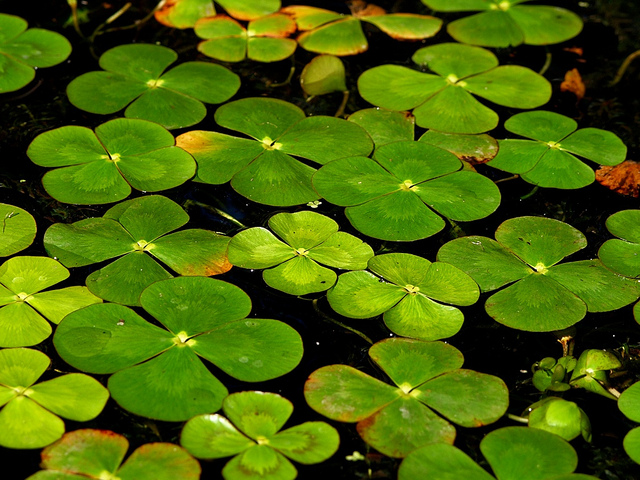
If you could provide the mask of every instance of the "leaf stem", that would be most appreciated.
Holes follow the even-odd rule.
[[[370,338],[363,333],[333,318],[321,311],[318,305],[318,299],[313,299],[312,302],[313,307],[317,314],[327,321],[335,324],[359,336],[365,340],[365,341],[371,345],[374,343]]]
[[[640,50],[635,50],[637,51],[633,52],[626,57],[622,64],[619,68],[614,78],[608,86],[613,86],[620,82],[622,78],[628,67],[634,59],[640,56]]]

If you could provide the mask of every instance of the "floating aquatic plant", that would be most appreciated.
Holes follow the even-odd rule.
[[[514,65],[499,65],[497,57],[487,49],[461,44],[443,43],[419,49],[412,58],[417,65],[429,68],[433,73],[426,73],[398,65],[381,65],[365,71],[358,79],[358,89],[363,98],[374,105],[392,110],[412,110],[417,125],[442,132],[472,134],[485,132],[496,127],[499,119],[496,113],[476,99],[474,95],[503,106],[525,109],[538,107],[546,103],[551,95],[551,85],[545,78],[525,67]]]
[[[42,179],[44,187],[51,196],[62,202],[80,204],[104,204],[123,200],[131,194],[132,189],[155,192],[175,187],[185,182],[195,174],[196,164],[189,154],[175,145],[175,139],[171,133],[156,123],[144,120],[119,118],[102,124],[93,131],[89,128],[77,126],[65,126],[39,134],[30,144],[27,153],[33,162],[43,167],[60,167],[47,172]]]
[[[288,459],[304,464],[314,464],[322,462],[332,456],[338,448],[339,440],[338,432],[325,422],[308,422],[281,430],[293,412],[293,404],[279,395],[272,393],[252,391],[247,391],[232,394],[226,397],[223,403],[223,411],[226,417],[219,414],[207,415],[200,415],[189,420],[183,428],[180,441],[182,446],[198,458],[207,459],[234,457],[223,467],[222,474],[226,480],[238,480],[252,478],[291,480],[297,477],[297,471]]]
[[[433,263],[421,257],[403,253],[390,253],[376,256],[369,260],[368,267],[373,273],[363,270],[345,273],[340,276],[336,285],[328,293],[328,301],[334,310],[344,316],[356,318],[368,318],[383,314],[384,322],[391,331],[398,335],[426,340],[436,340],[450,337],[461,329],[464,317],[459,309],[451,305],[471,305],[477,301],[479,294],[478,286],[468,275],[457,268],[445,263],[437,262]]]
[[[27,29],[28,22],[17,16],[0,13],[0,93],[15,91],[23,87],[33,80],[35,76],[35,69],[49,67],[56,65],[67,59],[71,52],[71,45],[64,36],[48,30],[37,28]]]
[[[85,286],[73,286],[55,290],[42,291],[68,278],[70,274],[68,270],[55,260],[47,257],[20,256],[9,259],[0,266],[0,347],[18,347],[35,345],[48,338],[52,331],[49,321],[57,325],[68,313],[89,305],[102,302],[102,300],[94,295]]]
[[[167,71],[168,67],[178,59],[176,52],[166,47],[149,44],[131,44],[114,47],[103,54],[99,62],[103,71],[88,72],[74,79],[66,88],[70,103],[83,110],[98,114],[112,114],[126,107],[125,117],[149,120],[160,124],[169,129],[191,126],[201,121],[206,115],[205,103],[215,104],[224,102],[233,96],[240,87],[239,77],[224,67],[210,63],[200,62],[185,62]]]
[[[383,454],[394,457],[404,457],[418,447],[432,443],[453,443],[457,431],[449,421],[464,427],[477,427],[494,422],[505,413],[508,403],[508,393],[504,382],[497,377],[461,368],[464,360],[462,355],[456,348],[441,342],[429,342],[399,338],[391,338],[376,343],[369,350],[370,357],[391,378],[392,386],[347,365],[332,365],[320,368],[311,374],[305,385],[305,398],[313,409],[333,420],[357,423],[357,431],[365,441]]]
[[[361,127],[345,120],[320,115],[307,117],[301,109],[290,103],[270,98],[246,98],[225,104],[216,111],[215,120],[221,127],[247,134],[251,138],[242,138],[209,131],[191,131],[177,137],[177,144],[193,155],[198,163],[197,179],[206,183],[221,184],[231,180],[231,186],[240,194],[256,202],[276,206],[286,206],[304,204],[320,198],[311,185],[311,178],[316,169],[294,158],[296,156],[321,164],[340,158],[356,155],[368,155],[373,147],[371,139]]]
[[[226,253],[229,238],[204,229],[190,229],[173,232],[189,222],[189,217],[179,205],[163,196],[151,195],[122,202],[109,209],[103,217],[86,219],[70,224],[55,223],[45,232],[44,244],[48,254],[60,260],[63,265],[70,267],[89,265],[118,257],[116,261],[91,273],[86,280],[88,288],[97,295],[107,300],[128,305],[140,305],[139,297],[144,288],[156,281],[171,278],[171,274],[159,264],[158,260],[180,275],[197,276],[208,276],[224,273],[231,268]]]
[[[35,220],[31,214],[24,209],[8,204],[0,203],[0,257],[10,256],[28,247],[33,241],[36,235],[37,227]]]
[[[625,161],[627,148],[619,138],[611,132],[595,128],[577,129],[577,122],[565,116],[553,112],[543,111],[517,113],[505,122],[504,126],[508,131],[533,140],[513,139],[500,140],[498,154],[490,161],[489,166],[520,175],[525,181],[541,187],[572,189],[580,188],[590,184],[596,179],[594,171],[575,156],[580,156],[599,164],[613,166]]]
[[[59,440],[42,451],[42,470],[30,476],[26,480],[49,480],[54,479],[77,480],[115,478],[122,480],[173,480],[177,478],[184,480],[199,480],[201,469],[199,463],[182,448],[174,444],[160,442],[142,445],[134,451],[123,464],[123,460],[129,447],[129,442],[124,436],[108,430],[80,429],[66,434]]]
[[[88,373],[111,374],[108,387],[114,400],[123,408],[138,415],[166,421],[184,421],[196,415],[218,411],[228,390],[209,370],[201,360],[206,359],[232,377],[242,381],[257,382],[275,378],[291,371],[302,358],[302,340],[295,330],[280,321],[268,319],[246,318],[251,310],[251,300],[241,289],[229,283],[205,277],[180,277],[156,282],[143,291],[140,300],[143,309],[165,328],[157,327],[126,306],[114,304],[93,305],[68,315],[59,325],[54,336],[54,344],[61,357],[72,366]]]
[[[59,439],[65,433],[65,425],[60,417],[79,422],[85,422],[93,419],[102,411],[109,396],[108,390],[92,377],[77,373],[66,374],[40,383],[36,383],[50,365],[50,358],[40,351],[24,348],[0,349],[0,429],[0,446],[19,449],[41,448]]]
[[[485,293],[509,285],[487,299],[485,306],[487,313],[497,321],[512,328],[540,332],[564,329],[580,321],[587,312],[599,312],[615,310],[636,300],[640,293],[639,283],[611,272],[598,260],[587,260],[559,263],[564,258],[586,247],[586,238],[581,232],[567,224],[553,219],[541,217],[517,217],[505,221],[496,229],[495,240],[480,236],[463,237],[446,243],[438,252],[437,259],[456,266],[470,275]]]
[[[321,265],[334,268],[353,270],[366,268],[367,262],[373,255],[373,251],[368,244],[347,233],[338,231],[338,224],[333,220],[315,212],[302,211],[293,214],[283,213],[275,215],[269,219],[269,226],[282,240],[273,235],[269,230],[261,227],[250,228],[235,235],[229,244],[228,254],[231,264],[244,268],[264,269],[263,278],[269,286],[293,295],[304,295],[310,293],[324,291],[332,287],[336,281],[337,276],[334,271]]]
[[[446,223],[440,215],[458,221],[470,221],[489,216],[500,204],[500,192],[493,182],[479,174],[469,171],[462,171],[462,162],[451,153],[423,142],[398,141],[376,148],[372,159],[359,156],[335,160],[321,167],[313,178],[313,185],[319,194],[329,202],[346,207],[345,212],[348,219],[357,230],[371,237],[395,241],[411,241],[429,237],[443,229]]]
[[[225,15],[219,15],[200,19],[193,28],[197,36],[205,40],[197,45],[200,52],[215,59],[227,62],[237,62],[247,59],[262,62],[276,62],[287,58],[293,54],[297,46],[296,41],[287,37],[297,30],[295,23],[289,16],[278,13],[254,19],[245,27],[235,20]]]
[[[447,32],[458,42],[491,47],[501,47],[516,46],[523,43],[531,45],[545,45],[559,43],[574,37],[582,30],[583,24],[581,18],[573,12],[560,7],[540,5],[522,5],[526,0],[420,0],[426,5],[436,11],[445,12],[482,12],[450,22],[447,26]]]
[[[402,40],[419,40],[433,36],[441,29],[442,20],[429,16],[405,13],[389,14],[382,8],[372,4],[364,6],[362,2],[350,2],[353,15],[345,15],[321,8],[299,5],[293,5],[282,8],[281,12],[292,16],[295,20],[299,30],[303,32],[297,40],[301,47],[312,52],[342,56],[362,53],[368,49],[367,39],[363,32],[361,22],[371,23],[390,36]]]

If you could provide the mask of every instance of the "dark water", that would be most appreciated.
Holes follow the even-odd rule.
[[[63,32],[75,49],[66,63],[37,72],[35,81],[19,91],[0,96],[0,202],[21,206],[33,214],[39,226],[36,241],[20,255],[45,255],[41,236],[53,222],[69,222],[102,215],[109,206],[72,206],[59,203],[47,196],[39,181],[45,170],[32,164],[25,154],[29,142],[40,132],[72,123],[93,128],[111,118],[82,112],[69,104],[64,93],[67,83],[80,74],[98,68],[95,56],[114,46],[132,42],[159,42],[178,51],[181,61],[202,59],[195,48],[197,40],[191,31],[179,31],[160,26],[153,20],[139,28],[105,33],[89,44],[64,25],[70,14],[65,2],[2,2],[0,12],[21,15],[33,26]],[[549,51],[552,61],[546,76],[555,87],[551,103],[542,107],[575,118],[581,125],[609,129],[622,138],[629,148],[628,159],[640,160],[640,97],[637,92],[640,64],[632,65],[616,87],[607,86],[625,56],[640,47],[640,8],[636,2],[596,1],[543,2],[567,7],[582,16],[586,25],[581,35],[560,45],[497,50],[501,63],[522,64],[539,71]],[[282,319],[303,336],[305,351],[301,364],[289,374],[268,382],[247,385],[211,368],[231,392],[253,389],[279,393],[293,402],[295,409],[288,427],[309,420],[327,420],[311,410],[304,401],[302,387],[309,374],[321,366],[337,363],[350,365],[383,379],[382,375],[368,359],[368,342],[326,319],[331,316],[377,341],[391,335],[380,319],[358,320],[342,318],[333,312],[322,295],[297,298],[269,289],[259,273],[236,268],[218,277],[244,289],[253,300],[253,317]],[[512,395],[509,413],[518,414],[540,396],[528,382],[532,363],[546,356],[561,356],[561,348],[552,334],[534,334],[507,329],[490,319],[483,310],[485,294],[475,306],[464,308],[465,323],[461,332],[447,341],[465,354],[465,367],[499,376],[506,382]],[[590,245],[570,259],[594,258],[599,246],[610,237],[603,224],[609,215],[622,209],[638,208],[638,200],[617,195],[596,184],[577,191],[540,190],[525,200],[521,200],[533,187],[519,179],[499,184],[503,200],[497,212],[485,220],[459,225],[465,233],[492,237],[497,226],[508,218],[524,215],[543,215],[565,221],[585,233]],[[622,437],[634,425],[620,414],[614,402],[578,391],[566,396],[587,411],[593,425],[594,439],[590,446],[579,439],[572,442],[580,456],[580,471],[608,479],[640,478],[640,469],[628,460],[621,447]],[[286,78],[293,61],[287,60],[266,66],[245,62],[230,67],[242,77],[242,88],[235,98],[266,95],[293,102],[310,114],[334,114],[341,100],[341,94],[323,96],[306,103],[298,85],[297,75],[314,55],[298,48],[294,61],[297,73],[290,85],[272,87]],[[352,425],[329,422],[339,430],[342,444],[337,454],[323,464],[299,468],[299,478],[395,478],[398,461],[377,454],[360,439]],[[111,400],[97,420],[85,423],[66,422],[67,431],[83,428],[109,429],[126,435],[133,448],[152,441],[177,442],[182,424],[151,421],[125,412]],[[228,185],[216,186],[190,183],[163,193],[182,205],[191,200],[224,210],[248,226],[263,225],[276,211],[251,202],[235,193]],[[639,328],[628,307],[612,313],[590,314],[576,326],[576,348],[619,348],[623,343],[640,344]],[[370,43],[369,52],[345,60],[351,92],[347,113],[371,106],[358,96],[354,82],[365,69],[383,63],[410,64],[410,57],[421,44],[395,42],[373,28],[366,28]],[[38,470],[39,451],[0,450],[4,470],[0,479],[22,479]],[[419,254],[433,261],[438,248],[452,237],[453,231],[448,228],[430,239],[401,245],[367,238],[373,248]],[[237,226],[199,206],[190,206],[191,225],[233,235]],[[514,424],[503,419],[497,424],[474,430],[458,427],[457,445],[479,461],[477,446],[483,435],[499,426]],[[89,1],[89,23],[81,26],[87,35],[125,3]],[[578,102],[573,94],[558,91],[565,72],[578,67],[588,88],[584,99]],[[113,26],[128,25],[140,18],[156,4],[152,1],[137,1]],[[389,10],[430,13],[416,0],[376,2]],[[355,233],[340,209],[324,202],[317,211],[336,219],[344,231]],[[37,347],[52,357],[52,368],[67,372],[72,369],[59,359],[49,340]],[[203,478],[217,478],[225,460],[203,463]],[[64,286],[81,284],[94,267],[76,268]],[[303,2],[345,12],[344,2]],[[478,171],[495,180],[508,176],[485,166]],[[206,130],[217,130],[211,114],[196,128]],[[352,462],[344,459],[355,450],[367,456],[367,461]],[[518,111],[499,107],[500,118],[504,120]],[[432,42],[450,40],[443,30]],[[564,49],[582,47],[582,56]],[[504,132],[497,129],[492,135],[503,139]],[[435,14],[450,20],[457,15]],[[297,211],[296,206],[277,211]],[[188,129],[171,132],[176,136]],[[217,106],[208,106],[212,114]]]

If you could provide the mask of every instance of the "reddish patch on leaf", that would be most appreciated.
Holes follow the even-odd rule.
[[[595,173],[596,180],[601,184],[610,189],[620,194],[630,196],[637,198],[640,196],[640,163],[632,160],[627,160],[616,166],[601,166]]]
[[[385,15],[386,11],[382,8],[378,6],[373,4],[369,4],[362,0],[352,0],[346,3],[351,12],[354,17],[359,18],[368,16]]]
[[[578,100],[580,100],[585,96],[586,88],[583,82],[580,74],[578,70],[575,68],[567,72],[566,72],[564,80],[559,87],[562,92],[567,91],[571,92],[575,94]]]

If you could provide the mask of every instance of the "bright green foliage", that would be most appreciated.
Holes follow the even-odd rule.
[[[618,239],[612,239],[605,242],[599,249],[598,254],[604,265],[614,271],[623,275],[631,277],[640,277],[640,210],[625,210],[613,214],[606,220],[606,228]]]
[[[574,368],[570,381],[571,386],[575,387],[579,387],[606,397],[616,401],[617,397],[608,390],[609,384],[608,372],[622,366],[620,361],[613,353],[603,350],[593,349],[589,349],[582,352]]]
[[[597,480],[589,475],[572,473],[578,464],[578,459],[575,451],[570,444],[556,435],[544,431],[520,427],[507,427],[490,432],[481,440],[480,449],[494,472],[495,478],[459,449],[450,445],[442,444],[431,444],[415,450],[402,462],[398,474],[398,480],[412,480],[426,477],[430,480],[453,480],[457,479],[478,480]]]
[[[197,179],[205,183],[222,184],[231,180],[231,186],[240,194],[256,202],[276,206],[287,206],[303,204],[320,198],[311,185],[311,178],[316,169],[293,158],[294,155],[322,164],[339,158],[369,154],[373,147],[371,139],[361,127],[341,119],[323,116],[306,117],[303,111],[291,103],[269,98],[247,98],[225,104],[216,111],[215,120],[222,127],[243,133],[252,138],[240,138],[215,132],[203,131],[191,131],[177,137],[177,144],[193,155],[198,163]]]
[[[532,370],[533,374],[532,381],[535,387],[542,392],[550,391],[559,392],[570,390],[569,376],[573,371],[577,362],[576,358],[571,355],[567,355],[557,360],[552,357],[547,357],[536,363],[532,366]]]
[[[355,318],[368,318],[383,314],[385,323],[391,331],[401,336],[417,338],[424,340],[436,340],[452,336],[460,330],[464,319],[462,312],[457,308],[446,304],[463,305],[471,305],[477,301],[479,294],[478,286],[469,276],[457,268],[445,263],[437,262],[433,263],[421,257],[402,253],[392,253],[376,256],[369,261],[368,267],[374,274],[364,271],[349,272],[339,276],[337,284],[328,292],[328,300],[334,310],[342,315]]]
[[[32,81],[35,76],[35,68],[51,67],[60,63],[67,59],[71,52],[71,46],[65,37],[55,32],[37,28],[27,29],[27,22],[23,19],[16,16],[0,13],[0,93],[4,93],[18,90]]]
[[[615,310],[636,300],[640,294],[638,283],[607,270],[599,260],[587,260],[557,264],[564,258],[586,247],[586,239],[582,233],[565,223],[544,217],[516,217],[503,222],[496,231],[496,241],[483,236],[469,236],[450,241],[440,249],[437,256],[438,260],[452,264],[469,274],[478,284],[484,293],[511,284],[490,297],[485,304],[486,312],[497,321],[512,328],[540,332],[564,329],[580,321],[587,312],[599,312]]]
[[[324,166],[313,176],[313,186],[323,198],[334,204],[347,207],[345,212],[349,220],[356,229],[371,237],[395,241],[411,241],[429,237],[443,229],[446,223],[438,214],[457,221],[470,221],[486,217],[498,207],[501,193],[492,181],[474,172],[462,171],[462,164],[453,154],[422,142],[400,141],[384,145],[376,149],[372,159],[361,157],[342,158]]]
[[[326,460],[336,452],[339,442],[338,432],[331,426],[323,422],[307,422],[281,431],[293,411],[293,404],[277,394],[253,391],[247,391],[232,394],[226,397],[222,407],[226,418],[220,414],[198,416],[189,420],[184,426],[181,436],[181,445],[198,458],[209,459],[235,456],[225,466],[222,473],[225,480],[239,480],[253,478],[276,480],[291,480],[297,477],[297,471],[287,458],[303,464],[315,464]]]
[[[413,116],[404,112],[398,112],[377,108],[370,108],[357,111],[349,116],[348,120],[357,124],[366,130],[373,140],[376,148],[386,144],[398,141],[414,141],[415,120]]]
[[[437,11],[450,12],[480,11],[480,13],[453,21],[447,25],[447,32],[458,42],[491,47],[502,47],[515,46],[523,43],[531,45],[545,45],[559,43],[574,37],[582,30],[583,23],[580,17],[574,13],[563,8],[540,5],[531,6],[519,5],[527,0],[421,0],[425,5]]]
[[[531,405],[527,410],[529,427],[544,430],[557,435],[569,441],[580,435],[589,443],[592,437],[591,432],[591,425],[589,419],[584,411],[575,403],[558,397],[551,396],[543,399]]]
[[[336,92],[348,92],[345,75],[345,68],[343,62],[338,57],[331,55],[318,55],[311,60],[303,69],[300,76],[300,84],[305,93],[312,96],[321,95]]]
[[[84,266],[118,257],[116,261],[91,273],[87,278],[87,286],[93,293],[106,300],[127,305],[140,305],[139,297],[143,289],[155,281],[171,278],[171,274],[164,269],[156,260],[160,261],[179,274],[191,276],[208,276],[224,273],[231,268],[226,253],[229,238],[207,230],[193,229],[173,231],[185,225],[190,218],[179,205],[165,197],[152,195],[121,202],[107,211],[103,217],[85,219],[72,224],[54,224],[45,232],[44,243],[47,253],[68,267]]]
[[[265,381],[288,373],[298,364],[302,356],[302,340],[294,329],[278,320],[246,318],[251,309],[251,300],[240,288],[222,281],[204,277],[179,277],[156,282],[144,290],[140,298],[141,306],[165,328],[161,328],[145,320],[129,308],[115,304],[94,305],[68,315],[58,327],[54,336],[54,344],[61,357],[72,366],[86,372],[113,375],[109,378],[108,387],[114,399],[125,409],[141,416],[168,421],[183,421],[193,416],[218,410],[228,392],[200,360],[206,359],[232,377],[245,382]]]
[[[125,117],[150,120],[171,129],[191,126],[201,121],[206,116],[206,108],[203,102],[215,104],[225,102],[239,90],[240,81],[238,76],[222,66],[203,62],[185,62],[170,70],[166,70],[178,57],[176,52],[163,46],[147,44],[130,44],[113,47],[100,57],[99,65],[104,71],[88,72],[74,79],[67,87],[67,94],[71,103],[80,109],[99,114],[112,114],[126,107]]]
[[[357,423],[358,434],[370,445],[385,455],[402,458],[416,448],[431,443],[453,443],[457,431],[448,420],[464,427],[478,427],[494,422],[505,413],[508,403],[508,393],[504,382],[497,377],[461,368],[464,358],[457,349],[441,342],[427,342],[396,337],[377,342],[369,350],[370,358],[389,376],[394,386],[384,383],[354,368],[344,365],[332,365],[320,368],[311,374],[305,385],[305,397],[310,407],[333,420]]]
[[[453,134],[438,132],[434,130],[428,130],[418,140],[446,150],[454,154],[461,160],[472,165],[481,163],[485,163],[494,158],[498,152],[498,142],[492,137],[486,134],[464,135],[466,134]]]
[[[0,347],[16,347],[36,345],[50,336],[52,330],[48,320],[57,324],[69,313],[89,305],[102,302],[102,300],[91,293],[86,287],[74,286],[56,290],[42,291],[68,278],[70,272],[54,259],[46,257],[34,257],[22,256],[9,259],[0,266]]]
[[[499,119],[497,114],[474,98],[474,94],[502,106],[525,109],[538,107],[546,103],[551,95],[551,85],[545,78],[527,68],[514,65],[498,66],[498,58],[489,51],[478,47],[452,43],[444,43],[418,49],[411,59],[421,67],[428,67],[433,73],[425,73],[398,65],[381,65],[365,71],[358,79],[358,89],[363,98],[374,105],[395,111],[412,110],[417,125],[442,132],[471,134],[485,132],[496,127]]]
[[[108,391],[96,380],[86,375],[75,373],[59,376],[47,381],[35,384],[39,377],[46,371],[50,364],[50,360],[43,352],[22,348],[0,350],[0,428],[0,446],[9,448],[24,449],[41,448],[57,440],[64,434],[65,426],[60,417],[79,422],[89,421],[96,417],[103,409],[109,396]]]
[[[618,400],[618,406],[621,412],[632,421],[640,424],[640,382],[636,382],[622,393]],[[640,464],[640,427],[635,427],[627,433],[624,439],[623,444],[625,450],[632,460]]]
[[[188,153],[176,146],[174,136],[160,125],[149,121],[119,118],[109,121],[95,128],[95,132],[85,127],[67,126],[45,132],[37,136],[30,144],[27,153],[33,162],[43,167],[60,167],[46,173],[42,180],[44,187],[51,196],[61,202],[81,204],[104,204],[122,200],[129,196],[132,189],[155,192],[175,187],[185,182],[195,174],[196,163]]]
[[[183,449],[171,443],[155,443],[143,445],[134,451],[126,461],[122,463],[130,444],[125,437],[112,431],[101,430],[81,429],[66,434],[59,440],[42,451],[42,470],[30,476],[27,480],[84,480],[88,479],[151,480],[199,480],[201,471],[199,463]]]
[[[441,29],[442,20],[429,16],[405,13],[387,14],[382,8],[374,6],[372,13],[356,12],[351,15],[344,15],[328,10],[309,6],[293,5],[280,10],[284,13],[290,15],[295,19],[298,29],[303,32],[297,40],[301,47],[312,52],[341,56],[354,55],[368,50],[368,43],[361,26],[362,21],[373,24],[385,33],[394,38],[404,40],[419,40],[433,36]]]
[[[202,18],[196,23],[194,30],[197,36],[206,40],[198,44],[198,50],[204,54],[215,59],[227,62],[237,62],[247,59],[262,62],[274,62],[282,60],[292,55],[297,45],[296,41],[287,37],[296,31],[295,22],[288,16],[278,13],[256,19],[250,22],[246,28],[234,19],[224,15]]]
[[[36,222],[32,215],[23,209],[9,204],[0,203],[0,257],[10,256],[28,247],[33,241],[35,237],[37,229]]]
[[[326,265],[333,268],[353,270],[367,268],[367,262],[373,255],[372,247],[352,235],[338,231],[338,224],[331,219],[315,212],[303,211],[292,214],[281,213],[269,218],[269,226],[282,240],[277,239],[269,230],[259,227],[247,229],[235,235],[229,244],[228,256],[231,264],[244,268],[264,269],[263,278],[269,286],[293,295],[303,295],[327,290],[335,284],[337,276],[335,272],[320,265]]]
[[[534,111],[516,114],[507,120],[504,126],[508,131],[533,140],[509,139],[499,141],[499,150],[497,156],[488,165],[519,175],[528,182],[541,187],[568,189],[581,188],[594,182],[595,175],[592,169],[573,155],[578,155],[599,164],[613,166],[625,161],[627,148],[617,136],[611,132],[595,128],[577,129],[577,123],[568,117],[548,111]]]

